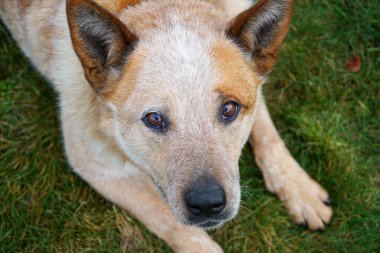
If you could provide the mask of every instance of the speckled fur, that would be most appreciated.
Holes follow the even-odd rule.
[[[41,73],[49,80],[59,95],[62,127],[66,153],[71,165],[78,174],[103,196],[129,211],[158,236],[163,239],[177,252],[222,252],[221,248],[202,230],[194,226],[189,226],[183,201],[183,192],[193,180],[204,175],[212,174],[224,188],[228,199],[224,221],[232,219],[238,211],[240,196],[238,161],[242,148],[249,136],[269,190],[277,193],[287,206],[297,222],[307,222],[312,229],[321,229],[331,216],[331,209],[323,204],[328,194],[307,175],[289,153],[276,131],[264,104],[260,89],[266,74],[273,65],[290,19],[290,9],[280,38],[273,42],[274,51],[269,52],[270,59],[260,57],[256,60],[245,54],[226,36],[226,32],[237,16],[252,6],[249,0],[221,0],[199,1],[162,0],[158,1],[96,0],[98,4],[117,17],[138,39],[138,44],[130,55],[118,78],[107,91],[99,95],[91,87],[85,77],[82,65],[74,51],[66,16],[66,0],[0,1],[0,14],[20,47]],[[237,98],[244,106],[236,122],[226,126],[219,122],[217,116],[220,104],[225,97]],[[147,111],[160,111],[169,116],[171,124],[169,132],[161,136],[145,127],[141,119]],[[265,71],[257,65],[261,58]],[[274,0],[260,1],[271,4]]]

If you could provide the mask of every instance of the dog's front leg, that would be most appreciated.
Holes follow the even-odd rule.
[[[291,215],[297,223],[308,226],[312,230],[324,229],[325,225],[330,221],[332,214],[332,209],[328,206],[329,202],[328,193],[304,171],[291,155],[285,145],[278,133],[272,121],[264,101],[261,90],[258,95],[257,117],[250,136],[250,142],[254,150],[256,162],[262,171],[267,189],[272,192],[278,195],[280,199],[284,201]]]
[[[106,176],[96,172],[93,169],[89,170],[76,170],[79,175],[83,178],[97,191],[102,195],[114,203],[126,210],[140,221],[145,224],[145,226],[159,237],[166,241],[173,250],[178,253],[219,253],[224,251],[212,240],[206,232],[195,227],[187,226],[180,223],[173,214],[166,203],[157,191],[151,179],[143,174],[139,174],[127,175],[123,177]],[[93,164],[90,166],[96,166],[100,169],[98,164]]]

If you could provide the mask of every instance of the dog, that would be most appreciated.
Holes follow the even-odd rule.
[[[247,139],[253,148],[256,161],[262,171],[266,187],[283,201],[296,223],[305,225],[314,230],[324,229],[332,217],[328,194],[320,185],[310,178],[290,154],[271,120],[260,88],[274,65],[290,23],[293,10],[293,0],[261,0],[254,4],[248,0],[90,0],[16,0],[0,2],[0,16],[19,46],[40,73],[50,81],[59,97],[60,113],[66,156],[75,172],[104,197],[126,210],[159,237],[166,241],[175,252],[222,252],[221,247],[209,237],[205,230],[217,228],[237,214],[240,201],[240,190],[238,161]]]

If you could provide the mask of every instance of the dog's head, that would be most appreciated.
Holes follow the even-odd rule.
[[[258,89],[275,62],[280,46],[288,28],[292,11],[292,0],[263,0],[232,19],[224,17],[223,9],[206,1],[147,1],[133,7],[117,9],[116,5],[106,8],[87,0],[69,0],[67,7],[68,20],[74,48],[82,64],[86,78],[97,94],[100,107],[100,129],[138,166],[150,175],[178,219],[185,223],[207,228],[215,227],[235,216],[239,207],[240,193],[238,161],[243,147],[250,133],[254,119]]]

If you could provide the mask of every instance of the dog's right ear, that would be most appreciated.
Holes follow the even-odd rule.
[[[127,56],[131,51],[137,39],[121,21],[111,13],[94,2],[90,0],[67,0],[67,17],[74,49],[82,64],[86,78],[96,92],[101,93],[112,89],[111,82],[120,78],[121,72]]]

